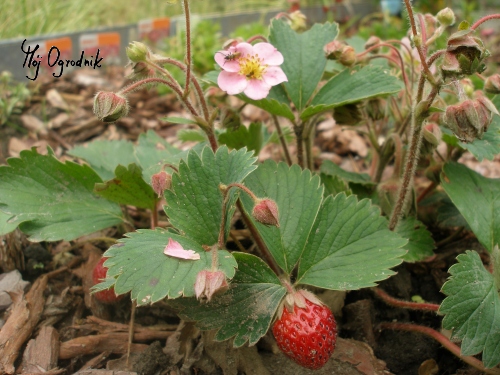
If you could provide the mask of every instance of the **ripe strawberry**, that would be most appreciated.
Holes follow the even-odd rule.
[[[119,295],[119,296],[115,294],[114,288],[109,288],[111,289],[101,291],[94,294],[95,298],[100,302],[112,304],[122,299],[125,295]],[[107,258],[102,257],[93,269],[92,278],[94,285],[97,284],[106,278],[107,267],[104,267],[103,264]]]
[[[337,332],[336,322],[331,311],[325,306],[313,295],[306,291],[299,291],[291,298],[286,298],[281,317],[273,324],[273,333],[279,348],[286,355],[300,365],[310,369],[318,369],[324,366],[332,354],[335,348]],[[299,295],[299,300],[297,302],[297,295]],[[314,298],[308,298],[310,294]],[[305,307],[298,307],[302,305]]]

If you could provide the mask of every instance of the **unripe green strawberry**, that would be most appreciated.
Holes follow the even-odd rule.
[[[293,310],[289,310],[290,305],[283,308],[281,317],[273,324],[273,334],[280,349],[286,355],[300,365],[310,369],[318,369],[322,367],[327,363],[335,348],[337,333],[337,326],[332,312],[315,298],[320,304],[315,303],[306,297],[302,301],[303,307],[299,307],[297,303],[293,303]]]
[[[109,288],[111,289],[100,291],[94,294],[95,298],[100,302],[107,303],[111,304],[117,302],[123,298],[125,294],[119,295],[115,294],[114,288]],[[103,264],[107,258],[102,257],[93,269],[92,278],[94,285],[99,283],[106,278],[107,268]]]

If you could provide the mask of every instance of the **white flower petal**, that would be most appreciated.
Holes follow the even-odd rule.
[[[263,99],[267,97],[272,86],[263,80],[251,79],[253,80],[248,81],[248,84],[244,92],[250,99],[257,100]]]
[[[263,80],[264,78],[265,82],[272,86],[278,85],[279,84],[283,82],[287,82],[288,81],[286,76],[282,69],[279,67],[268,67],[263,75]]]
[[[232,72],[222,71],[218,77],[218,84],[221,89],[226,92],[230,95],[235,95],[240,93],[244,91],[248,84],[248,80],[243,76],[237,73]]]
[[[263,64],[267,64],[273,66],[281,65],[284,60],[283,56],[272,44],[266,43],[257,43],[253,48],[254,53],[258,54],[259,58],[263,59]]]
[[[201,255],[192,250],[184,250],[181,244],[171,238],[170,238],[167,246],[165,247],[164,252],[165,255],[177,258],[191,260],[199,260]]]

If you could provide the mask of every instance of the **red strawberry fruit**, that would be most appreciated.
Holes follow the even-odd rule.
[[[100,302],[112,304],[120,300],[124,297],[124,294],[119,296],[115,294],[114,288],[109,288],[111,289],[101,291],[94,294],[95,298]],[[108,259],[103,257],[96,265],[93,270],[92,277],[94,285],[99,283],[106,278],[107,268],[102,264]]]
[[[277,321],[273,324],[273,334],[281,351],[290,358],[300,365],[310,369],[318,369],[324,366],[332,354],[335,348],[337,332],[336,322],[331,311],[324,305],[311,293],[304,290],[301,290],[287,296],[285,300],[281,315]]]

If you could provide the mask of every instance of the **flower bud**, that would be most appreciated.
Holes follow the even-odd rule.
[[[425,24],[426,28],[426,32],[428,36],[432,35],[435,33],[437,25],[437,19],[431,14],[428,13],[424,15]]]
[[[429,123],[424,126],[423,132],[423,136],[425,140],[431,144],[434,148],[438,146],[440,141],[441,141],[442,136],[442,132],[438,125],[434,123]]]
[[[263,199],[258,199],[255,203],[252,213],[252,215],[256,221],[266,225],[271,225],[279,227],[279,221],[278,208],[275,202],[267,197]]]
[[[492,120],[493,113],[498,114],[496,107],[485,96],[478,96],[476,100],[469,99],[455,105],[451,105],[447,107],[444,119],[447,127],[463,142],[472,142],[477,138],[481,139],[484,132],[486,131]]]
[[[486,79],[484,86],[484,91],[488,93],[495,94],[500,94],[500,74],[494,74]]]
[[[341,54],[338,60],[341,64],[347,67],[349,67],[355,64],[356,62],[356,55],[357,55],[353,47],[351,46],[346,45],[342,50]]]
[[[150,52],[148,48],[145,44],[138,42],[135,41],[130,43],[128,47],[126,49],[126,53],[128,57],[132,62],[137,63],[146,61],[149,56],[150,56]]]
[[[96,95],[94,99],[94,104],[93,109],[94,113],[101,121],[106,122],[114,122],[128,114],[129,107],[128,106],[128,102],[125,96],[111,92],[100,91]]]
[[[158,196],[159,199],[164,194],[164,190],[169,190],[171,187],[172,180],[172,176],[168,173],[162,170],[162,171],[152,175],[151,180],[151,184],[154,191]]]
[[[340,59],[339,58],[343,49],[346,45],[346,44],[340,41],[336,40],[335,40],[331,42],[330,42],[324,46],[324,51],[327,59],[334,60]]]
[[[437,13],[436,17],[439,23],[444,26],[450,26],[454,24],[455,22],[455,15],[453,11],[453,10],[448,7],[443,9]]]
[[[371,36],[366,42],[364,46],[365,49],[368,49],[380,43],[381,43],[381,39],[379,37],[375,36]],[[377,53],[379,52],[379,48],[375,48],[377,49],[374,49],[370,52]]]
[[[453,80],[464,75],[471,75],[477,72],[481,73],[485,70],[485,66],[483,60],[490,55],[488,50],[484,46],[483,42],[478,38],[471,35],[475,30],[468,29],[459,31],[451,35],[447,43],[447,50],[444,56],[443,63],[441,67],[442,74],[445,79],[449,77]]]
[[[385,114],[384,104],[383,100],[379,98],[374,98],[376,99],[370,99],[366,104],[366,111],[368,115],[371,119],[375,121],[384,118]]]
[[[472,98],[473,95],[475,90],[474,85],[471,79],[468,78],[464,78],[460,80],[460,83],[464,91],[464,93],[468,96],[466,97]]]
[[[132,80],[140,80],[146,78],[151,77],[155,75],[155,69],[154,69],[144,62],[140,62],[136,63],[132,63],[127,66],[131,65],[132,69],[132,73],[127,76],[126,78]]]
[[[196,298],[200,300],[205,300],[209,302],[215,293],[222,292],[226,291],[228,287],[225,274],[221,271],[215,271],[201,270],[197,275],[194,287]]]
[[[299,10],[296,10],[289,15],[291,20],[291,24],[290,26],[294,31],[299,32],[305,31],[307,28],[307,19],[305,15]]]

